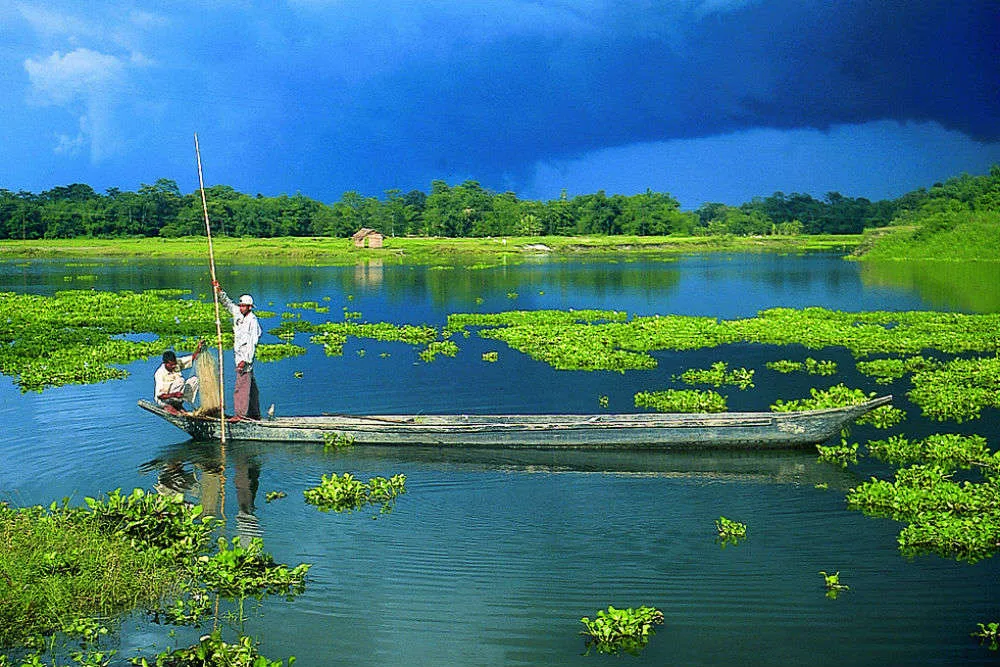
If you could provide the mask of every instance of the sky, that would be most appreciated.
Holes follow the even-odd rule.
[[[0,4],[0,188],[37,192],[72,183],[134,191],[161,178],[174,180],[185,194],[199,187],[193,135],[198,134],[206,185],[224,184],[249,194],[297,193],[333,204],[346,190],[382,198],[389,189],[429,191],[436,178],[454,185],[470,179],[491,190],[540,200],[598,192],[629,195],[648,190],[673,194],[687,211],[711,201],[735,205],[777,192],[889,199],[963,173],[983,174],[1000,161],[1000,4],[995,0],[448,0],[7,0]]]

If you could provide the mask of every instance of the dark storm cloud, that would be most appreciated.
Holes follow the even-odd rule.
[[[760,2],[703,15],[696,7],[635,10],[625,13],[593,10],[580,19],[586,28],[573,33],[549,30],[521,31],[488,39],[461,39],[461,31],[486,30],[486,24],[448,23],[441,35],[419,34],[437,46],[412,50],[401,67],[360,79],[342,107],[333,111],[331,129],[339,145],[354,153],[376,148],[430,174],[467,173],[498,178],[504,173],[515,175],[540,159],[555,156],[569,157],[609,146],[707,136],[755,128],[820,129],[875,120],[934,121],[984,142],[1000,139],[1000,22],[997,2]]]

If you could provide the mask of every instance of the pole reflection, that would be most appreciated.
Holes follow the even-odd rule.
[[[156,474],[153,490],[162,495],[181,494],[186,502],[202,506],[205,514],[225,520],[228,526],[233,518],[241,544],[246,545],[250,539],[263,537],[263,532],[256,514],[256,503],[261,467],[259,456],[238,444],[229,443],[224,447],[219,443],[206,443],[184,442],[164,449],[159,456],[141,465],[139,469],[142,474]],[[227,470],[232,470],[232,481],[236,491],[235,517],[227,516]],[[228,510],[232,515],[232,505]]]

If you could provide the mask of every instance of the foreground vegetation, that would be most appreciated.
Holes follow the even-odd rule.
[[[303,590],[308,564],[289,568],[263,552],[259,539],[244,545],[219,538],[215,554],[208,549],[218,521],[201,515],[201,507],[185,504],[181,496],[148,495],[138,488],[126,496],[115,490],[102,498],[86,498],[86,507],[71,507],[67,504],[14,509],[0,504],[0,590],[4,604],[0,606],[0,648],[21,661],[0,654],[0,665],[58,665],[58,655],[69,655],[74,662],[95,667],[108,664],[115,652],[99,645],[127,613],[144,610],[155,623],[174,625],[199,625],[210,616],[214,599],[226,599],[237,605],[235,621],[240,628],[245,619],[244,600],[265,595],[295,596]],[[266,660],[258,654],[251,638],[240,634],[234,644],[224,643],[220,629],[193,647],[167,648],[150,661],[140,655],[132,659],[133,664],[279,667],[283,662]]]

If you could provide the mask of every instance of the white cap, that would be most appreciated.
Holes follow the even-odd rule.
[[[238,305],[244,305],[253,306],[253,300],[252,296],[248,294],[243,294],[239,299]]]

